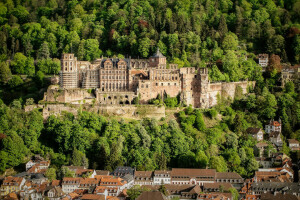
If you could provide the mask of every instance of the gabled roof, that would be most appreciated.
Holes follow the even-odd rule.
[[[171,175],[172,176],[187,176],[191,177],[202,176],[211,176],[215,177],[216,173],[216,170],[214,169],[196,169],[180,168],[172,168]]]
[[[232,184],[230,183],[216,182],[214,183],[204,183],[203,186],[204,191],[206,188],[206,190],[213,189],[219,189],[222,185],[223,187],[223,189],[227,191],[231,188],[233,188]]]
[[[290,194],[285,194],[277,193],[276,195],[269,193],[263,193],[262,192],[261,197],[260,199],[265,200],[284,200],[282,199],[289,200],[298,200],[297,196]]]
[[[262,129],[260,128],[248,127],[250,128],[247,128],[246,132],[249,134],[256,134]]]
[[[14,186],[20,186],[23,180],[23,178],[21,177],[16,177],[8,176],[10,177],[6,177],[4,180],[2,185],[9,186],[7,185]]]
[[[271,137],[274,138],[278,138],[276,137],[280,136],[280,132],[278,131],[272,131],[269,136],[271,139]]]
[[[96,170],[96,175],[109,175],[110,172],[107,170]]]
[[[85,194],[80,198],[83,200],[104,200],[105,198],[106,197],[102,195],[92,194]]]
[[[150,178],[152,177],[153,171],[135,171],[135,177]]]
[[[155,170],[154,173],[154,175],[161,174],[170,175],[171,173],[171,171],[167,170]]]
[[[146,191],[142,193],[136,200],[167,200],[167,197],[160,192],[158,191]]]
[[[289,144],[300,144],[298,143],[300,142],[295,139],[288,139]]]
[[[216,175],[216,179],[242,179],[242,178],[238,173],[234,172],[217,172]]]
[[[125,166],[120,166],[116,168],[112,174],[116,176],[121,175],[129,174],[134,175],[134,171],[135,171],[133,168]]]

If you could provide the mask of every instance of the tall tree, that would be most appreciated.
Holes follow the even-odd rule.
[[[8,81],[11,77],[11,72],[9,66],[6,62],[0,62],[0,82],[5,83],[9,82]]]

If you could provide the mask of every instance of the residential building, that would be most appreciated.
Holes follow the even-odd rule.
[[[291,194],[282,194],[280,193],[272,194],[269,192],[261,194],[259,199],[262,200],[298,200],[300,199],[296,197],[298,196]]]
[[[233,185],[230,183],[226,183],[216,182],[214,183],[204,183],[203,186],[203,192],[207,193],[212,192],[220,192],[227,191],[231,188],[233,188]]]
[[[26,166],[26,171],[29,173],[45,173],[48,168],[50,164],[50,161],[45,161],[41,156],[37,155],[35,155],[31,160],[27,162],[25,166]]]
[[[59,200],[65,195],[60,186],[48,186],[45,191],[44,196],[45,196],[50,200]]]
[[[9,177],[5,177],[5,179],[4,179],[0,189],[1,193],[0,193],[2,197],[5,196],[10,193],[15,192],[19,192],[22,188],[26,181],[25,179],[20,177],[16,177],[8,176]]]
[[[271,120],[270,120],[269,124],[265,125],[265,132],[268,134],[272,133],[270,132],[274,132],[276,131],[280,133],[281,133],[281,119],[278,120],[280,121],[274,121],[273,119]]]
[[[281,183],[275,182],[253,182],[251,186],[251,193],[257,195],[261,195],[265,193],[271,192],[271,194],[276,194],[274,195],[281,194],[289,194],[294,195],[299,198],[300,196],[299,183],[289,183],[285,182]]]
[[[82,178],[76,178],[64,177],[62,181],[62,191],[65,193],[70,193],[74,191],[75,190],[80,188],[80,183]]]
[[[284,87],[287,82],[291,82],[291,81],[295,82],[299,82],[300,74],[300,65],[296,65],[294,66],[289,66],[283,67],[283,68],[281,72],[281,79],[280,77],[281,82],[281,86]]]
[[[171,176],[170,178],[171,171],[165,170],[155,170],[154,173],[154,179],[153,183],[156,185],[169,184],[171,183]]]
[[[130,167],[124,166],[120,166],[118,167],[114,170],[115,171],[111,173],[111,175],[119,177],[122,177],[128,174],[132,175],[133,177],[134,175],[135,169],[134,169]]]
[[[233,200],[233,197],[231,193],[225,193],[215,192],[213,193],[200,193],[197,198],[197,200],[209,200],[213,199],[220,200]]]
[[[299,141],[298,141],[295,139],[288,139],[288,143],[289,147],[292,151],[299,151],[300,149]]]
[[[269,168],[273,166],[273,162],[271,158],[272,157],[256,157],[256,160],[259,164],[259,168]]]
[[[263,139],[263,132],[261,128],[259,128],[249,127],[246,131],[249,136],[254,138],[254,139],[258,141],[262,141]]]
[[[153,185],[153,171],[135,171],[134,182],[135,185]]]
[[[217,172],[216,175],[216,182],[221,183],[231,183],[236,189],[240,189],[242,186],[244,182],[244,180],[238,173],[234,172]]]
[[[171,184],[177,184],[182,185],[186,184],[195,185],[202,185],[205,183],[214,183],[216,178],[216,170],[214,169],[196,169],[178,168],[172,168],[171,175]]]
[[[281,133],[278,131],[272,131],[269,135],[269,141],[271,142],[277,146],[281,147],[283,144],[283,142],[281,138]]]
[[[259,61],[259,65],[262,67],[262,71],[265,71],[267,66],[268,66],[269,56],[268,54],[259,54],[258,57]]]
[[[120,177],[127,182],[126,189],[130,189],[134,184],[134,177],[130,174],[125,174],[127,175]]]
[[[264,142],[259,142],[261,143],[257,143],[254,147],[254,153],[256,157],[264,157],[265,152],[268,146],[269,146],[268,144]]]
[[[293,178],[290,173],[282,171],[256,171],[255,173],[254,180],[257,182],[292,182],[293,180]]]

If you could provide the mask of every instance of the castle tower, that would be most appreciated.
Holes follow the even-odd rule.
[[[200,78],[200,106],[198,107],[203,108],[209,108],[209,100],[208,91],[209,89],[208,70],[207,68],[203,68],[198,70],[198,75]]]
[[[73,55],[75,54],[63,54],[61,60],[60,82],[60,87],[65,88],[78,88],[79,86],[78,74],[77,67],[77,58]]]
[[[157,50],[155,54],[149,58],[149,66],[152,67],[161,67],[166,68],[166,58],[159,50],[159,48],[157,48]]]

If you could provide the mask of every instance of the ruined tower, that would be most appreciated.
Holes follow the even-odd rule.
[[[65,88],[78,88],[79,86],[78,76],[77,65],[77,58],[73,56],[75,55],[73,54],[63,54],[62,57],[61,62],[60,81],[60,87]]]
[[[203,69],[198,69],[198,75],[200,79],[200,84],[199,82],[200,88],[200,94],[199,98],[200,104],[198,106],[201,108],[209,108],[209,98],[208,91],[209,89],[208,70],[207,68],[201,68]]]

